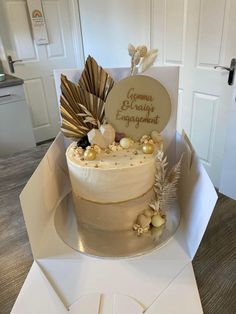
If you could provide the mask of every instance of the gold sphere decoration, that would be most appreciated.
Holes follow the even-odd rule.
[[[150,143],[147,143],[142,146],[142,150],[144,154],[152,154],[154,151],[154,145]]]
[[[85,149],[84,155],[84,159],[87,161],[91,161],[96,159],[96,155],[97,155],[96,151],[93,149],[87,149],[86,151]]]

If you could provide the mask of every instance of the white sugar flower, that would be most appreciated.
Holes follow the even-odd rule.
[[[98,154],[102,153],[101,152],[101,149],[98,145],[94,145],[93,148],[96,152]]]

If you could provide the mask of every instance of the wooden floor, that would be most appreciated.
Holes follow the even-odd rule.
[[[43,144],[30,151],[25,152],[11,156],[7,158],[0,158],[0,314],[9,314],[12,307],[24,281],[32,263],[32,256],[22,213],[19,201],[19,195],[27,181],[35,169],[48,148],[49,144]],[[205,314],[236,314],[236,206],[236,202],[226,197],[220,195],[219,199],[200,247],[194,259],[193,264],[202,303]]]

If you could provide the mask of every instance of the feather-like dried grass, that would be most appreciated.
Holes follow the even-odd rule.
[[[177,185],[180,175],[181,168],[182,156],[176,165],[175,164],[168,174],[166,168],[168,164],[167,161],[167,157],[164,158],[164,152],[158,152],[156,156],[156,171],[154,187],[155,197],[153,201],[151,202],[150,207],[158,211],[160,210],[165,212],[168,208],[172,204],[176,197]],[[158,208],[156,208],[156,204],[158,204]]]

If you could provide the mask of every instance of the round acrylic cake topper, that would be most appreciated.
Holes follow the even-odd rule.
[[[131,76],[116,83],[108,95],[105,106],[105,114],[107,122],[111,124],[115,128],[117,132],[121,132],[135,140],[140,139],[144,134],[149,135],[154,129],[160,133],[165,127],[170,119],[171,111],[171,102],[169,94],[160,82],[148,76],[140,75]]]

